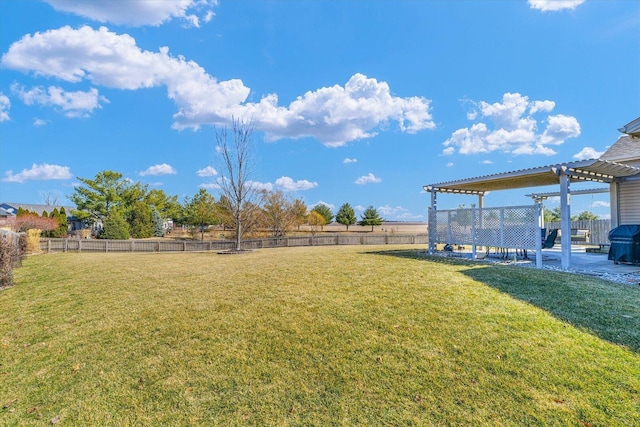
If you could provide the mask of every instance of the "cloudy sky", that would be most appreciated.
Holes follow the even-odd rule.
[[[254,121],[255,186],[282,191],[311,205],[323,202],[335,210],[346,201],[360,210],[371,204],[388,220],[425,221],[429,198],[422,185],[598,156],[620,136],[617,129],[640,115],[640,3],[631,1],[559,0],[461,1],[252,1],[198,0],[154,1],[21,0],[0,2],[0,201],[39,203],[52,196],[65,204],[79,177],[90,178],[102,170],[112,170],[182,199],[205,187],[217,198],[216,181],[221,177],[214,128],[228,126],[233,117]],[[486,199],[486,206],[532,203],[523,195],[544,188],[491,193]],[[602,216],[608,212],[607,196],[574,196],[573,212],[591,209]],[[442,196],[439,208],[475,203],[473,198]]]

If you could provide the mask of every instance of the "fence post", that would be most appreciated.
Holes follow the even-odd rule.
[[[105,240],[105,253],[108,252],[108,244],[109,240]]]
[[[69,243],[68,239],[65,239],[64,250],[65,253],[68,252],[68,241]]]

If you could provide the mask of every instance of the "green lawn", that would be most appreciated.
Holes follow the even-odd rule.
[[[640,426],[640,289],[569,274],[419,256],[417,247],[376,246],[269,249],[235,256],[206,253],[149,254],[61,254],[30,257],[15,273],[16,286],[0,292],[0,425],[70,425],[123,426],[156,425],[356,426],[505,425]]]

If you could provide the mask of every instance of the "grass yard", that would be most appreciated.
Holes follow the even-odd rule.
[[[15,273],[16,285],[0,292],[0,425],[65,425],[126,426],[152,425],[261,426],[420,426],[461,425],[521,426],[526,425],[611,426],[640,426],[640,289],[569,274],[419,256],[417,247],[345,246],[272,249],[234,256],[205,253],[150,254],[61,254],[30,257]]]

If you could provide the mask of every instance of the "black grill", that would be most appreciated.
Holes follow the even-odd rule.
[[[613,260],[617,264],[620,262],[631,263],[640,265],[640,225],[621,225],[611,230],[608,235],[611,244],[608,256],[608,260]]]

